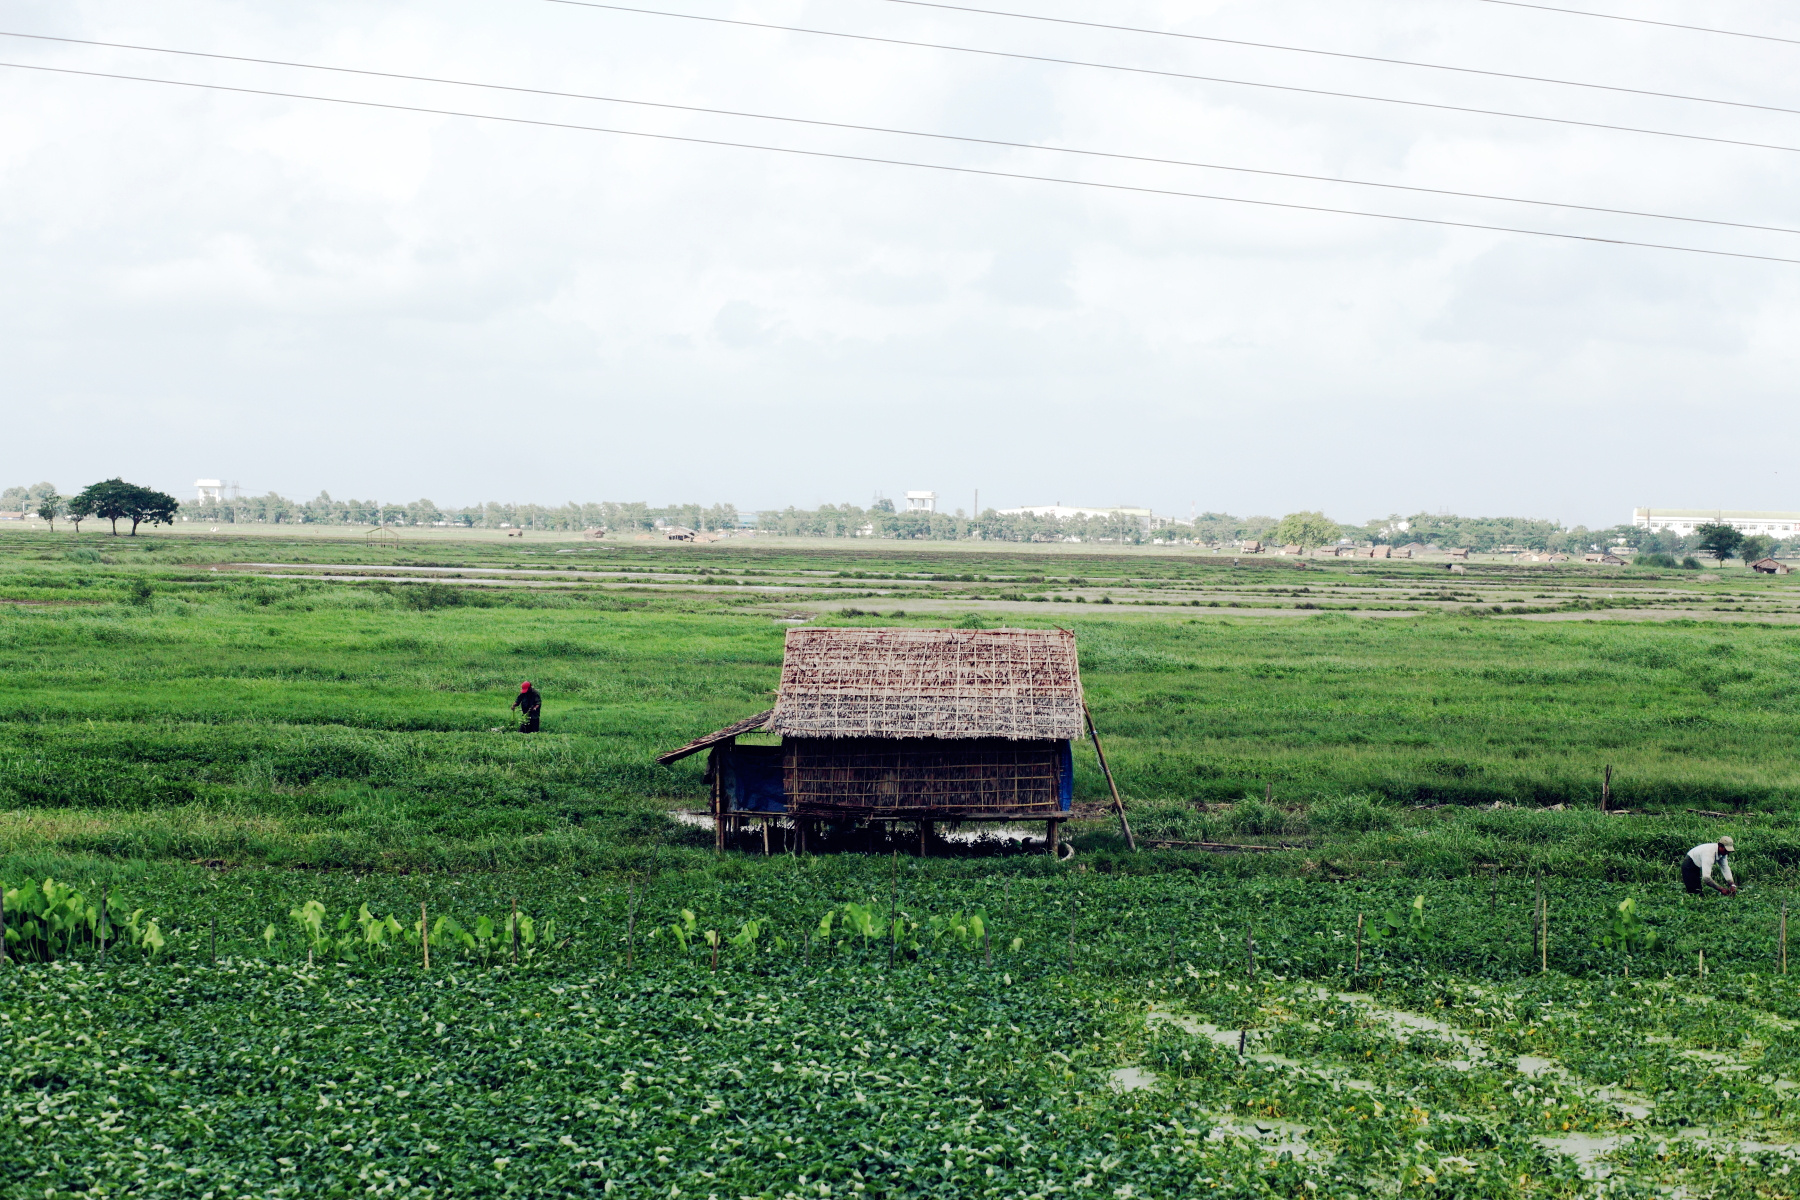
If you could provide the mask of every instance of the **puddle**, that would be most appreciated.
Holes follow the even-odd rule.
[[[1551,1151],[1566,1155],[1577,1162],[1585,1178],[1596,1180],[1606,1179],[1612,1172],[1613,1167],[1598,1161],[1620,1147],[1633,1141],[1633,1135],[1566,1134],[1558,1136],[1541,1136],[1533,1139],[1541,1146]]]
[[[1034,844],[1041,846],[1046,842],[1041,829],[1034,830],[1015,824],[1003,824],[948,830],[938,829],[934,835],[936,839],[950,843],[970,844],[986,839],[1015,840],[1023,845]],[[709,812],[677,809],[666,810],[670,818],[680,824],[709,830],[713,829],[713,817]],[[763,821],[769,821],[774,829],[789,830],[793,826],[784,814],[770,814],[748,812],[739,814],[746,829],[759,829]]]
[[[1157,1078],[1154,1074],[1137,1067],[1123,1067],[1110,1072],[1110,1086],[1119,1092],[1128,1092],[1151,1089],[1157,1084]]]
[[[1332,1156],[1324,1152],[1315,1153],[1304,1139],[1310,1127],[1290,1122],[1265,1120],[1238,1123],[1225,1118],[1210,1130],[1206,1140],[1216,1142],[1237,1138],[1255,1142],[1265,1151],[1275,1155],[1288,1154],[1297,1159],[1327,1160]]]

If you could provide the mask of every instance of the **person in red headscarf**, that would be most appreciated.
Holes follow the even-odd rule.
[[[519,710],[525,719],[520,726],[520,733],[538,732],[541,708],[541,696],[530,680],[520,684],[520,690],[511,707]]]

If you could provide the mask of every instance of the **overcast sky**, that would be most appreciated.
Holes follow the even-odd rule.
[[[1320,508],[1341,521],[1425,509],[1612,525],[1638,505],[1800,509],[1800,466],[1788,466],[1796,419],[1800,265],[1770,263],[6,68],[0,70],[0,485],[48,479],[66,491],[114,474],[188,495],[197,476],[240,480],[246,491],[387,499],[728,501],[750,510],[937,489],[946,508],[1060,502],[1267,513]],[[1799,153],[640,15],[538,0],[380,0],[299,5],[198,0],[5,0],[3,29],[1754,223],[1798,225]],[[1800,258],[1800,236],[1012,149],[3,37],[0,60],[1094,181]],[[1464,0],[969,0],[995,8],[1800,108],[1800,47]],[[1800,116],[936,10],[884,0],[626,0],[647,7],[1800,147]],[[1570,5],[1800,38],[1800,13],[1774,0],[1572,0]]]

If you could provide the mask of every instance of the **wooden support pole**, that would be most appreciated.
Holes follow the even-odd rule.
[[[1540,938],[1541,972],[1547,972],[1548,934],[1548,921],[1547,896],[1541,901],[1540,914]]]
[[[1247,977],[1254,978],[1256,971],[1253,934],[1247,929],[1246,938],[1247,960]]]
[[[1108,765],[1101,740],[1089,709],[1084,702],[1084,716],[1096,749],[1097,759],[1110,788],[1116,813],[1129,848],[1135,853],[1137,847],[1116,782]]]
[[[766,816],[762,822],[762,836],[764,853],[765,857],[770,856],[772,852],[770,838],[770,821]]]
[[[5,890],[2,882],[0,882],[0,965],[9,962],[9,956],[6,947],[5,932]]]
[[[1604,771],[1602,791],[1601,795],[1600,810],[1603,814],[1610,810],[1612,766],[1607,764]]]
[[[103,968],[105,964],[108,924],[108,887],[103,882],[102,887],[98,929],[99,945],[99,965]],[[0,919],[0,958],[4,958],[4,938],[3,919]],[[0,889],[0,912],[3,912],[3,889]]]
[[[512,961],[515,966],[518,962],[519,950],[519,927],[516,896],[512,899],[511,944]]]
[[[429,972],[430,968],[429,945],[429,928],[426,903],[421,900],[421,936],[423,956],[423,970]]]
[[[1787,975],[1787,925],[1788,905],[1784,902],[1781,915],[1779,946],[1780,974]]]
[[[724,811],[725,807],[722,774],[722,758],[719,749],[716,747],[709,751],[709,772],[712,776],[711,803],[715,835],[715,854],[722,854],[725,848]]]
[[[1060,822],[1054,819],[1046,821],[1047,832],[1046,836],[1047,850],[1054,859],[1058,853],[1059,830]]]

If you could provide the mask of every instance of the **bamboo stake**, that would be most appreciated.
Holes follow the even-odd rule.
[[[1246,936],[1247,958],[1247,977],[1254,979],[1256,971],[1253,934],[1247,929]]]
[[[1240,1029],[1240,1037],[1238,1051],[1240,1058],[1245,1057],[1247,1044],[1247,1029]]]
[[[1100,737],[1090,711],[1084,703],[1084,714],[1088,728],[1094,742],[1098,761],[1109,785],[1113,799],[1115,809],[1130,850],[1136,852],[1137,846],[1129,824],[1124,805],[1115,781],[1107,762]]]
[[[765,818],[762,822],[762,830],[763,846],[765,857],[770,856],[771,852],[770,829],[769,819]]]
[[[1611,795],[1612,766],[1608,763],[1605,768],[1601,798],[1600,810],[1603,814],[1609,811]]]
[[[898,882],[897,878],[898,866],[898,853],[897,848],[893,851],[890,915],[890,944],[888,964],[889,968],[893,967],[897,946],[897,900]]]
[[[429,929],[426,903],[421,900],[421,935],[423,955],[423,970],[428,973],[430,969],[429,942]]]
[[[519,928],[516,895],[512,900],[511,935],[511,952],[513,965],[517,965],[519,950]]]
[[[1541,972],[1547,972],[1548,924],[1547,896],[1542,902],[1540,918],[1540,934]]]
[[[632,969],[634,957],[634,933],[636,909],[635,886],[634,881],[628,881],[628,912],[627,935],[627,969]]]
[[[1704,951],[1700,950],[1698,953],[1698,977],[1703,980],[1705,976]]]
[[[4,906],[5,892],[4,885],[0,882],[0,965],[9,962],[9,956],[6,948],[5,931],[5,910]]]
[[[1355,946],[1355,964],[1353,970],[1353,975],[1360,975],[1360,967],[1364,922],[1364,914],[1359,911],[1356,925]]]
[[[103,883],[102,888],[98,934],[100,946],[99,951],[99,964],[103,968],[105,964],[108,926],[108,886]],[[0,957],[4,956],[4,939],[3,920],[0,920]],[[3,910],[3,894],[0,894],[0,910]]]
[[[1787,974],[1787,905],[1784,901],[1782,910],[1780,926],[1780,970],[1783,975]]]

